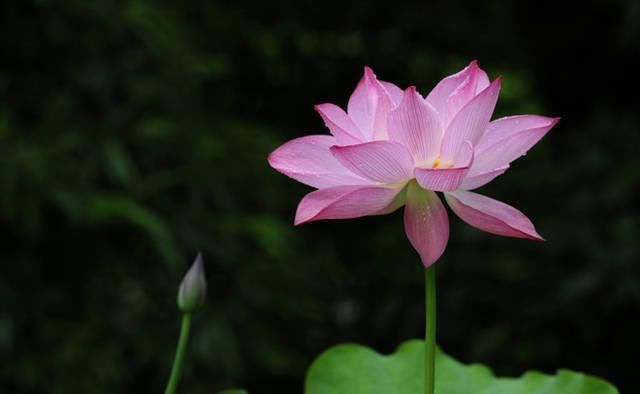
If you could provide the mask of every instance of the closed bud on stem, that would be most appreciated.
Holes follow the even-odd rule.
[[[189,270],[186,274],[180,286],[177,297],[178,306],[183,313],[190,313],[195,311],[203,305],[206,297],[207,284],[206,283],[202,254],[198,253],[197,257]]]

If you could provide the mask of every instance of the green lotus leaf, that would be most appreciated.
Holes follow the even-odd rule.
[[[424,390],[423,374],[424,346],[423,341],[414,340],[403,343],[392,355],[382,355],[364,346],[353,344],[338,345],[327,350],[316,359],[307,373],[305,388],[305,394],[421,394]],[[554,376],[536,372],[527,372],[519,378],[497,378],[488,367],[478,364],[464,365],[438,350],[436,358],[436,378],[435,389],[437,394],[619,394],[616,388],[604,380],[581,373],[560,369]]]

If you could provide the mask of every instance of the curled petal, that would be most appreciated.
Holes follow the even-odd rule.
[[[446,210],[444,206],[438,197],[434,192],[422,189],[417,183],[411,182],[408,187],[406,202],[406,206],[404,212],[404,223],[407,236],[412,245],[418,252],[425,267],[432,265],[442,254],[446,247],[449,236],[449,222]]]
[[[460,186],[460,189],[465,190],[470,190],[478,188],[488,183],[497,177],[503,174],[509,167],[509,165],[505,165],[494,170],[472,174],[473,166],[470,168],[469,172],[465,178]]]
[[[313,187],[322,188],[348,184],[353,185],[362,185],[373,183],[349,171],[331,154],[330,147],[336,144],[335,138],[328,135],[311,135],[292,140],[282,145],[270,154],[268,160],[272,168],[298,181]]]
[[[327,127],[336,138],[337,145],[345,145],[356,144],[362,142],[364,138],[358,128],[347,114],[340,108],[333,104],[327,103],[325,104],[320,104],[315,106],[316,111],[319,113]]]
[[[387,115],[394,107],[392,100],[388,92],[377,79],[371,68],[365,66],[365,73],[350,98],[348,104],[347,112],[353,121],[362,133],[366,140],[383,139],[386,137],[386,121]]]
[[[373,141],[357,145],[343,146],[335,146],[330,149],[333,154],[346,168],[359,175],[376,182],[385,183],[394,183],[412,178],[413,162],[413,158],[407,149],[402,145],[398,143],[390,141]]]
[[[440,154],[443,160],[450,161],[454,159],[459,153],[464,141],[469,141],[475,146],[479,141],[489,122],[494,110],[497,100],[500,88],[500,77],[493,82],[484,90],[470,100],[455,116],[447,128],[444,134],[440,150]]]
[[[433,107],[424,100],[414,87],[410,87],[404,92],[402,100],[399,106],[389,114],[388,121],[388,129],[389,139],[400,143],[407,147],[416,161],[433,161],[437,154],[442,136],[442,124],[439,116]]]
[[[405,184],[392,186],[340,186],[317,190],[306,195],[301,201],[298,206],[295,219],[295,226],[307,222],[325,219],[345,219],[390,213],[392,209],[396,209],[402,205],[402,201],[397,201],[405,196],[401,192]]]
[[[531,115],[522,115],[503,118],[491,122],[476,149],[476,158],[470,174],[489,171],[508,164],[523,155],[539,141],[560,119]]]
[[[457,216],[470,225],[484,231],[497,235],[522,238],[542,241],[543,239],[536,231],[534,226],[528,218],[520,211],[506,204],[482,195],[466,191],[459,191],[449,193],[445,193],[445,197],[451,209],[455,212]]]
[[[424,188],[430,190],[443,192],[457,190],[461,185],[466,176],[473,161],[473,148],[469,142],[466,142],[455,167],[447,168],[416,168],[414,172],[417,182]]]

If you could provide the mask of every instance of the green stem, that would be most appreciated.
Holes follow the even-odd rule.
[[[182,319],[179,341],[177,347],[169,381],[164,394],[175,394],[177,388],[181,373],[184,356],[188,340],[192,317],[191,313],[184,313]]]
[[[425,303],[426,307],[425,350],[425,361],[424,365],[425,371],[425,394],[434,394],[435,390],[435,375],[436,323],[436,275],[435,264],[425,269]]]

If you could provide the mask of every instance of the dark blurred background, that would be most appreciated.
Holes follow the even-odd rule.
[[[180,279],[198,250],[204,253],[210,290],[207,306],[195,318],[182,392],[205,393],[240,385],[255,393],[301,393],[305,369],[324,348],[343,341],[360,342],[389,353],[403,340],[423,335],[423,267],[404,235],[401,214],[338,222],[321,222],[294,228],[292,222],[297,202],[310,189],[268,168],[266,155],[284,141],[307,134],[327,132],[312,106],[326,101],[344,105],[367,64],[382,78],[426,92],[442,77],[477,59],[492,77],[505,77],[496,115],[532,113],[563,117],[560,123],[532,152],[480,192],[514,205],[533,219],[546,244],[490,236],[453,219],[450,246],[439,263],[439,344],[462,362],[486,362],[502,375],[515,376],[530,368],[551,373],[562,367],[599,375],[615,383],[623,393],[639,392],[637,365],[640,318],[639,208],[640,142],[638,103],[640,56],[640,3],[634,0],[581,2],[537,1],[426,1],[417,3],[356,1],[347,2],[277,1],[226,4],[209,1],[3,1],[0,14],[0,356],[0,393],[159,393],[166,382],[179,327],[175,296]]]

